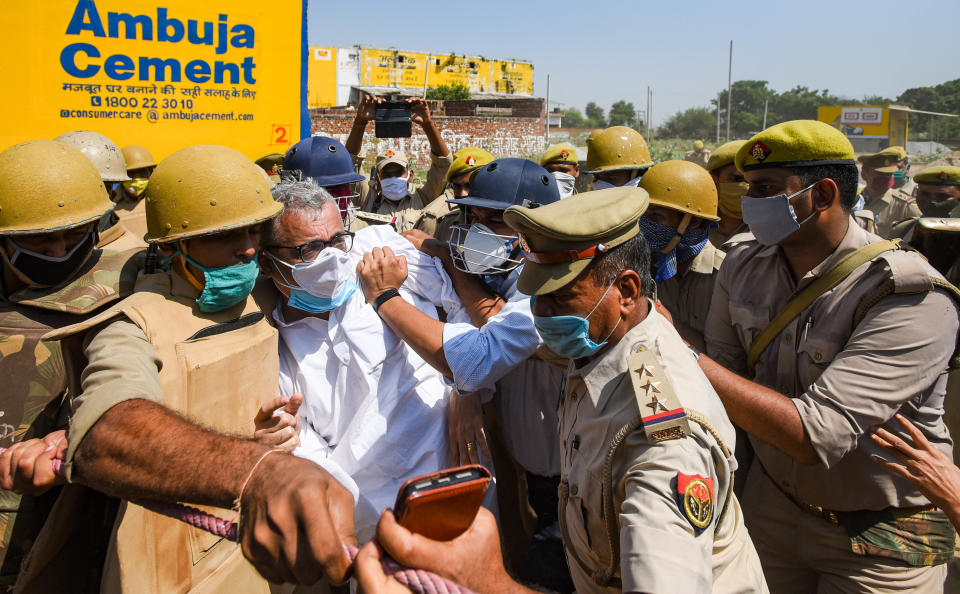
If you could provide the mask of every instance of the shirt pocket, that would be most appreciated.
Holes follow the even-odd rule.
[[[740,339],[742,345],[752,345],[756,338],[769,324],[772,318],[770,307],[747,302],[737,302],[731,301],[729,307],[731,322]]]
[[[810,328],[803,330],[797,351],[797,367],[799,378],[802,383],[801,389],[805,390],[816,381],[827,368],[842,349],[844,345],[841,338],[827,334],[817,333]]]

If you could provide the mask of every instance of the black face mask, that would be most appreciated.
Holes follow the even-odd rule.
[[[63,257],[52,257],[28,250],[19,246],[12,240],[15,247],[13,254],[8,261],[15,271],[33,286],[42,287],[51,287],[59,285],[70,278],[87,260],[92,252],[97,240],[97,234],[91,230],[86,234],[82,240]]]
[[[940,200],[932,199],[917,199],[917,205],[925,217],[949,217],[952,210],[960,204],[960,198],[952,197]]]

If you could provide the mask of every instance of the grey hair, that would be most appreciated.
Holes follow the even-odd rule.
[[[650,255],[647,242],[642,232],[625,242],[594,258],[587,270],[597,285],[611,285],[624,270],[633,270],[640,276],[644,295],[652,297],[654,284],[650,271]]]
[[[311,178],[300,181],[285,181],[278,184],[272,189],[273,198],[284,206],[279,216],[265,222],[262,232],[264,246],[276,244],[280,241],[277,235],[277,226],[279,219],[288,213],[298,211],[312,211],[318,213],[329,204],[337,208],[337,204],[334,198]]]

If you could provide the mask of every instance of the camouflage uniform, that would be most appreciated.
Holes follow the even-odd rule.
[[[67,284],[55,289],[22,289],[6,297],[0,284],[0,375],[5,386],[0,392],[0,446],[8,447],[19,441],[42,437],[55,430],[65,428],[66,377],[59,343],[40,340],[48,331],[80,322],[131,293],[140,261],[133,257],[139,250],[121,252],[95,250],[80,272]],[[38,497],[20,496],[10,491],[0,491],[0,585],[12,584],[20,566],[58,493],[56,489]]]

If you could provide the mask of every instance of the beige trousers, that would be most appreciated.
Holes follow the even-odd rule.
[[[861,592],[867,593],[884,592],[943,593],[947,564],[930,567],[913,567],[897,560],[855,554],[850,548],[850,542],[844,528],[800,509],[782,494],[757,464],[753,464],[748,477],[742,504],[745,521],[758,553],[771,594],[823,594]]]

